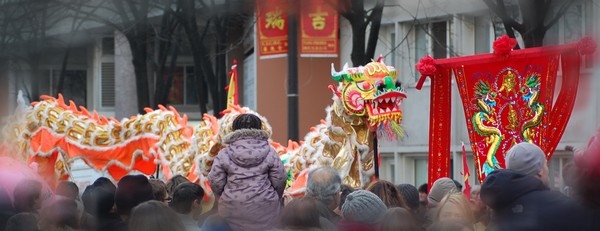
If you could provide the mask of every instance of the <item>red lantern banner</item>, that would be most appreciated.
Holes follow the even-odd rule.
[[[450,112],[440,112],[439,108],[450,109],[450,101],[444,97],[450,95],[452,74],[455,77],[461,97],[472,150],[474,154],[478,179],[482,182],[487,174],[497,169],[505,168],[504,155],[514,145],[521,142],[527,142],[538,144],[550,159],[563,134],[574,105],[579,77],[581,56],[593,52],[595,48],[594,42],[589,39],[584,39],[578,43],[554,47],[534,48],[511,51],[516,41],[505,36],[494,42],[495,54],[488,54],[435,60],[430,57],[423,58],[416,66],[422,75],[417,86],[420,90],[426,76],[432,78],[430,126],[430,175],[429,180],[431,184],[440,177],[448,176],[439,174],[446,173],[449,165],[446,157],[440,157],[439,153],[449,156],[450,150],[450,139],[449,132],[445,130],[450,126]],[[562,65],[562,86],[554,104],[554,92],[559,66]]]
[[[278,57],[286,55],[288,51],[288,9],[287,0],[257,0],[257,30],[258,28],[257,37],[258,41],[259,55],[261,58],[268,57]]]
[[[339,19],[337,10],[334,8],[324,0],[306,0],[301,3],[300,29],[301,28],[300,52],[301,56],[324,57],[337,57],[339,44],[338,33]]]

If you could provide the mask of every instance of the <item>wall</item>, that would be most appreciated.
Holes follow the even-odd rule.
[[[298,58],[299,121],[299,138],[302,139],[312,126],[317,125],[320,121],[326,117],[325,108],[331,104],[332,93],[328,90],[327,86],[335,83],[331,78],[330,73],[331,63],[339,68],[339,58]],[[274,131],[273,138],[275,141],[287,144],[288,135],[287,70],[287,58],[279,58],[263,59],[257,58],[256,66],[257,88],[257,111],[268,119]]]

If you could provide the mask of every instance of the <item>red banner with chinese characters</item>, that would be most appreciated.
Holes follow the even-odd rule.
[[[336,57],[338,53],[338,33],[339,19],[337,10],[332,7],[326,0],[306,0],[301,2],[300,30],[301,28],[300,53],[303,56],[325,56]]]
[[[516,41],[505,36],[494,42],[494,54],[488,54],[435,60],[428,56],[423,59],[415,66],[422,75],[416,89],[421,88],[426,77],[432,77],[430,127],[430,143],[429,180],[430,185],[439,178],[446,176],[438,173],[446,173],[449,166],[447,160],[450,152],[450,134],[444,129],[450,126],[450,111],[442,112],[439,108],[450,108],[450,101],[445,97],[450,95],[452,74],[455,76],[462,102],[472,150],[474,154],[478,179],[482,182],[486,175],[494,170],[504,168],[504,155],[513,145],[522,142],[534,143],[541,147],[549,160],[561,138],[574,106],[579,76],[581,56],[592,53],[595,49],[595,43],[588,38],[573,44],[552,47],[534,48],[512,51]],[[554,91],[559,65],[563,68],[560,92],[555,100]]]
[[[257,0],[257,27],[258,29],[257,33],[259,53],[259,57],[287,55],[288,49],[288,0]]]

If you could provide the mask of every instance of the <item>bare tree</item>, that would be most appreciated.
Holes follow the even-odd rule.
[[[525,48],[542,46],[546,33],[567,11],[571,7],[573,3],[580,0],[563,0],[559,1],[547,0],[517,0],[513,2],[516,4],[508,4],[503,0],[483,0],[486,4],[500,19],[505,27],[506,33],[509,37],[516,38],[516,31],[520,34],[523,39]],[[518,6],[520,13],[520,17],[508,14]]]
[[[23,61],[29,65],[30,73],[28,80],[29,84],[29,91],[26,87],[25,80],[21,78],[23,88],[28,93],[29,100],[37,100],[40,94],[39,89],[39,77],[43,74],[40,68],[41,57],[45,49],[47,49],[53,41],[48,35],[48,30],[56,25],[65,19],[67,15],[64,10],[56,2],[56,0],[22,0],[18,1],[6,1],[1,3],[0,8],[0,55],[2,60],[6,61],[11,59]]]
[[[384,6],[384,0],[377,0],[373,1],[375,4],[371,9],[365,10],[365,1],[361,0],[341,0],[337,3],[330,3],[337,7],[338,11],[344,18],[348,20],[352,28],[352,45],[351,58],[353,65],[364,65],[371,61],[374,57],[375,52],[378,40]],[[367,28],[369,28],[368,39],[367,38]]]

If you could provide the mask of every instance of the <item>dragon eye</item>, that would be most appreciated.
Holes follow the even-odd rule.
[[[366,81],[359,83],[357,83],[358,88],[364,91],[369,90],[373,87],[372,86],[370,82]]]

